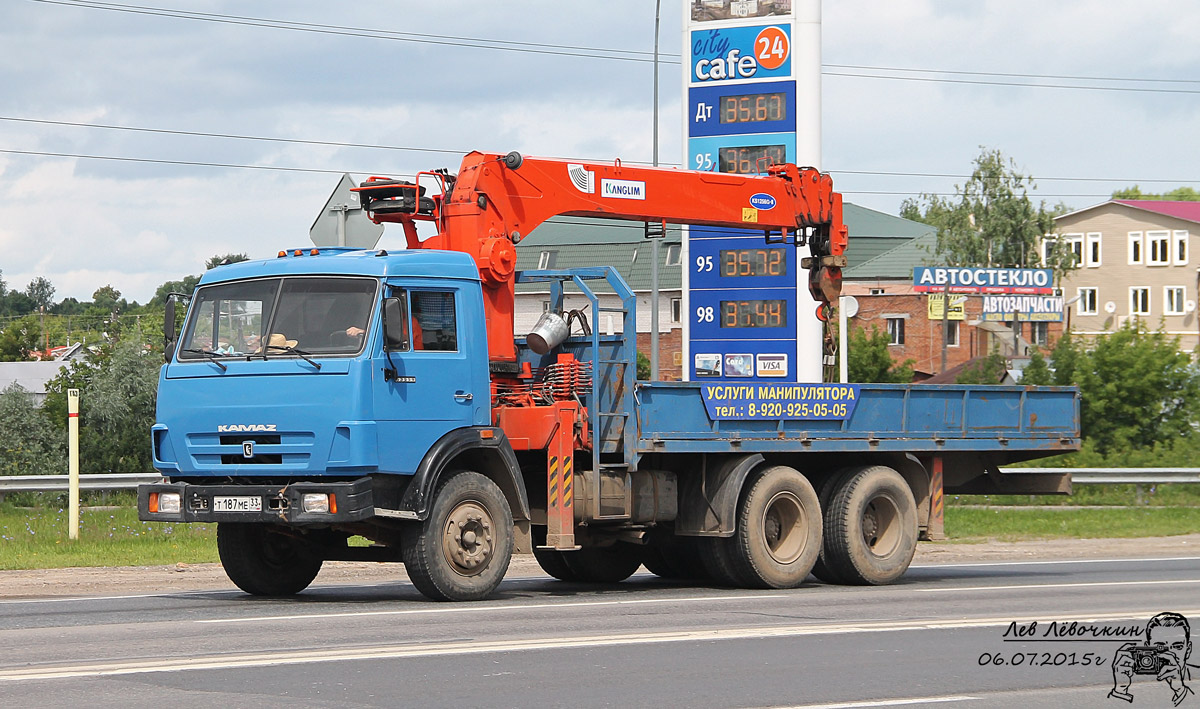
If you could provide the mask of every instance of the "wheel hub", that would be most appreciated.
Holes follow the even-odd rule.
[[[775,495],[765,507],[762,522],[762,529],[767,550],[771,557],[780,564],[789,564],[801,557],[808,543],[805,525],[805,515],[801,502],[793,493],[784,491]]]
[[[449,515],[442,537],[442,549],[446,559],[458,573],[470,576],[482,572],[492,558],[494,550],[494,521],[486,509],[475,501],[467,501],[458,505]]]
[[[900,545],[903,534],[901,516],[896,501],[885,495],[880,495],[868,501],[864,508],[860,519],[863,540],[869,552],[878,557],[885,557],[895,552]]]

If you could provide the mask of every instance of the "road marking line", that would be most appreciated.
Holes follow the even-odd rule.
[[[204,624],[215,624],[356,617],[490,612],[508,610],[547,609],[616,606],[717,601],[733,601],[788,598],[783,594],[745,594],[745,595],[616,600],[608,601],[585,601],[524,604],[440,606],[433,608],[424,608],[397,610],[340,612],[319,614],[302,614],[197,620],[192,622]]]
[[[855,709],[875,707],[885,707],[923,704],[948,703],[975,700],[979,697],[964,695],[947,695],[946,696],[915,698],[893,699],[817,704],[795,705],[784,707],[774,707],[770,709]]]
[[[950,587],[911,589],[917,592],[924,593],[940,593],[974,591],[1016,590],[1037,589],[1054,589],[1069,588],[1131,586],[1164,585],[1195,584],[1200,583],[1200,579],[1183,579],[1177,580],[1122,581],[1118,582],[1091,582],[1048,584],[1030,584],[963,587]]]
[[[968,568],[979,567],[1041,565],[1076,564],[1124,563],[1139,563],[1200,560],[1200,557],[1190,556],[1188,557],[1169,557],[1142,559],[1076,559],[980,562],[911,565],[910,569]]]
[[[365,660],[401,659],[437,656],[583,648],[687,642],[711,642],[727,640],[776,639],[782,638],[859,633],[941,630],[1007,626],[1011,624],[1045,620],[1046,615],[1037,616],[946,620],[915,620],[791,626],[730,628],[710,630],[671,631],[583,636],[570,638],[556,637],[486,641],[431,641],[402,645],[218,655],[196,658],[148,659],[109,663],[30,667],[0,671],[0,682],[63,679],[201,670],[232,669]],[[1100,622],[1114,620],[1142,619],[1142,613],[1115,613],[1055,617],[1059,621]],[[1200,610],[1178,610],[1186,616],[1200,615]]]

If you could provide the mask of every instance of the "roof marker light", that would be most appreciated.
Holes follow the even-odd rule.
[[[283,258],[287,256],[286,251],[280,251],[279,250],[277,258]]]
[[[293,255],[299,257],[297,256],[301,256],[303,252],[302,249],[295,249]]]
[[[309,254],[315,256],[320,254],[318,253],[320,253],[318,248],[312,248],[309,253]]]

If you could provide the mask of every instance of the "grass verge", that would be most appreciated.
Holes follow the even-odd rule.
[[[1053,507],[1012,509],[998,508],[967,508],[947,506],[945,514],[946,534],[954,541],[980,541],[988,539],[1007,541],[1072,538],[1126,538],[1179,535],[1200,532],[1200,507],[1153,507],[1098,509],[1057,509]]]
[[[135,509],[127,506],[82,509],[79,540],[68,540],[66,508],[53,507],[26,508],[0,504],[0,569],[29,569],[86,566],[130,566],[214,562],[218,560],[215,540],[216,524],[177,524],[140,522]],[[1200,531],[1200,507],[1114,507],[1110,509],[1057,509],[1053,507],[1012,509],[946,506],[946,532],[952,541],[969,543],[995,539],[1005,541],[1072,538],[1124,538],[1177,535]]]
[[[85,566],[125,566],[212,562],[217,561],[216,524],[179,524],[140,522],[135,507],[82,508],[80,515],[79,539],[68,539],[68,510],[64,507],[22,508],[0,504],[0,569],[28,569]]]

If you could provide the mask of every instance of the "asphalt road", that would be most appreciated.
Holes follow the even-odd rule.
[[[261,600],[230,591],[0,600],[0,706],[175,707],[350,707],[355,706],[498,707],[841,707],[920,706],[1006,707],[1127,706],[1105,696],[1112,685],[1111,658],[1124,639],[1080,636],[1081,629],[1134,630],[1159,611],[1181,612],[1200,628],[1200,557],[1150,560],[1017,562],[914,567],[900,584],[882,588],[835,587],[815,583],[790,591],[755,591],[679,585],[641,574],[618,586],[590,587],[538,578],[510,578],[496,598],[479,604],[439,604],[426,601],[408,584],[316,586],[292,600]],[[1172,706],[1169,688],[1154,677],[1135,677],[1132,706]],[[1015,630],[1037,621],[1029,636],[1014,637]],[[1200,696],[1191,696],[1181,706],[1200,706]],[[1074,621],[1073,634],[1057,636]]]

